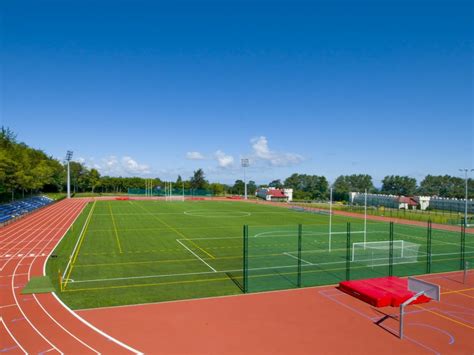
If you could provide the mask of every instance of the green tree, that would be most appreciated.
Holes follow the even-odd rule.
[[[257,185],[256,185],[255,181],[250,180],[247,185],[247,189],[248,195],[255,195],[257,189]]]
[[[280,179],[275,180],[271,181],[268,185],[270,187],[279,188],[283,188],[283,185]]]
[[[349,200],[349,192],[365,192],[366,189],[369,192],[374,192],[375,188],[372,181],[372,176],[365,174],[355,174],[351,175],[342,175],[338,177],[335,181],[333,185],[334,191],[333,198],[336,200]]]
[[[406,176],[396,176],[392,175],[390,176],[386,176],[382,181],[382,186],[381,193],[386,194],[397,195],[410,196],[416,193],[417,188],[417,184],[416,179]]]
[[[245,188],[244,181],[239,179],[240,180],[236,180],[231,190],[232,194],[239,195],[243,195],[244,193]]]
[[[208,186],[208,182],[205,178],[205,175],[203,169],[199,169],[195,171],[194,172],[193,178],[192,176],[190,180],[191,186],[191,188],[196,189],[206,189]]]
[[[95,189],[99,187],[101,182],[100,180],[100,176],[99,171],[93,168],[89,171],[88,178],[89,185],[91,189],[91,192],[94,193]]]
[[[294,173],[284,181],[284,186],[288,188],[292,188],[294,191],[294,199],[300,199],[323,200],[328,198],[329,194],[329,185],[327,179],[323,176],[300,174]]]

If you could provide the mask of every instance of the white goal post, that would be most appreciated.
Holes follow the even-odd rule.
[[[352,253],[351,262],[357,262],[370,263],[371,266],[383,265],[389,262],[390,241],[374,241],[372,242],[356,242],[352,244]],[[402,240],[393,240],[393,263],[414,263],[418,261],[418,255],[420,244],[409,242]]]

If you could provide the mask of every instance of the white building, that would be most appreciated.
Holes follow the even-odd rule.
[[[367,194],[367,205],[372,206],[382,206],[390,208],[394,208],[409,209],[418,208],[421,210],[425,210],[429,208],[433,210],[441,210],[457,212],[464,212],[465,208],[466,200],[464,199],[444,198],[440,197],[420,196],[408,197],[392,195],[374,194]],[[351,192],[349,195],[350,202],[353,204],[364,205],[365,193]],[[468,213],[474,213],[474,200],[470,199],[468,202]]]
[[[272,187],[267,187],[269,188],[261,188],[257,189],[256,194],[256,196],[263,199],[267,201],[284,201],[289,202],[293,200],[293,189],[283,188],[285,189],[280,189]]]

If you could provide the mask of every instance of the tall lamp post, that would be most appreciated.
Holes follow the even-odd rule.
[[[464,223],[465,227],[467,227],[467,223],[468,207],[468,173],[474,171],[474,169],[469,169],[463,168],[465,169],[459,169],[460,172],[464,172],[465,176],[465,204]]]
[[[244,177],[244,199],[247,200],[248,198],[247,193],[247,189],[246,172],[246,168],[249,167],[249,159],[245,158],[242,158],[241,161],[241,166],[243,167]]]
[[[68,199],[71,198],[70,187],[70,162],[72,158],[73,152],[74,151],[68,150],[66,154],[66,158],[65,159],[67,163],[67,197]]]

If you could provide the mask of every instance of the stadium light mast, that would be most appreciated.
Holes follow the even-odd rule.
[[[73,154],[73,151],[69,150],[68,149],[65,159],[67,163],[67,197],[68,199],[71,198],[70,187],[70,162],[72,158]]]
[[[464,223],[465,227],[467,227],[467,223],[468,207],[468,173],[474,171],[474,169],[469,169],[463,168],[465,169],[459,169],[460,172],[464,172],[465,176],[465,204]]]
[[[243,167],[244,177],[244,199],[246,200],[248,199],[247,192],[247,187],[246,172],[246,168],[249,167],[249,159],[247,158],[242,158],[241,161],[241,166]]]

